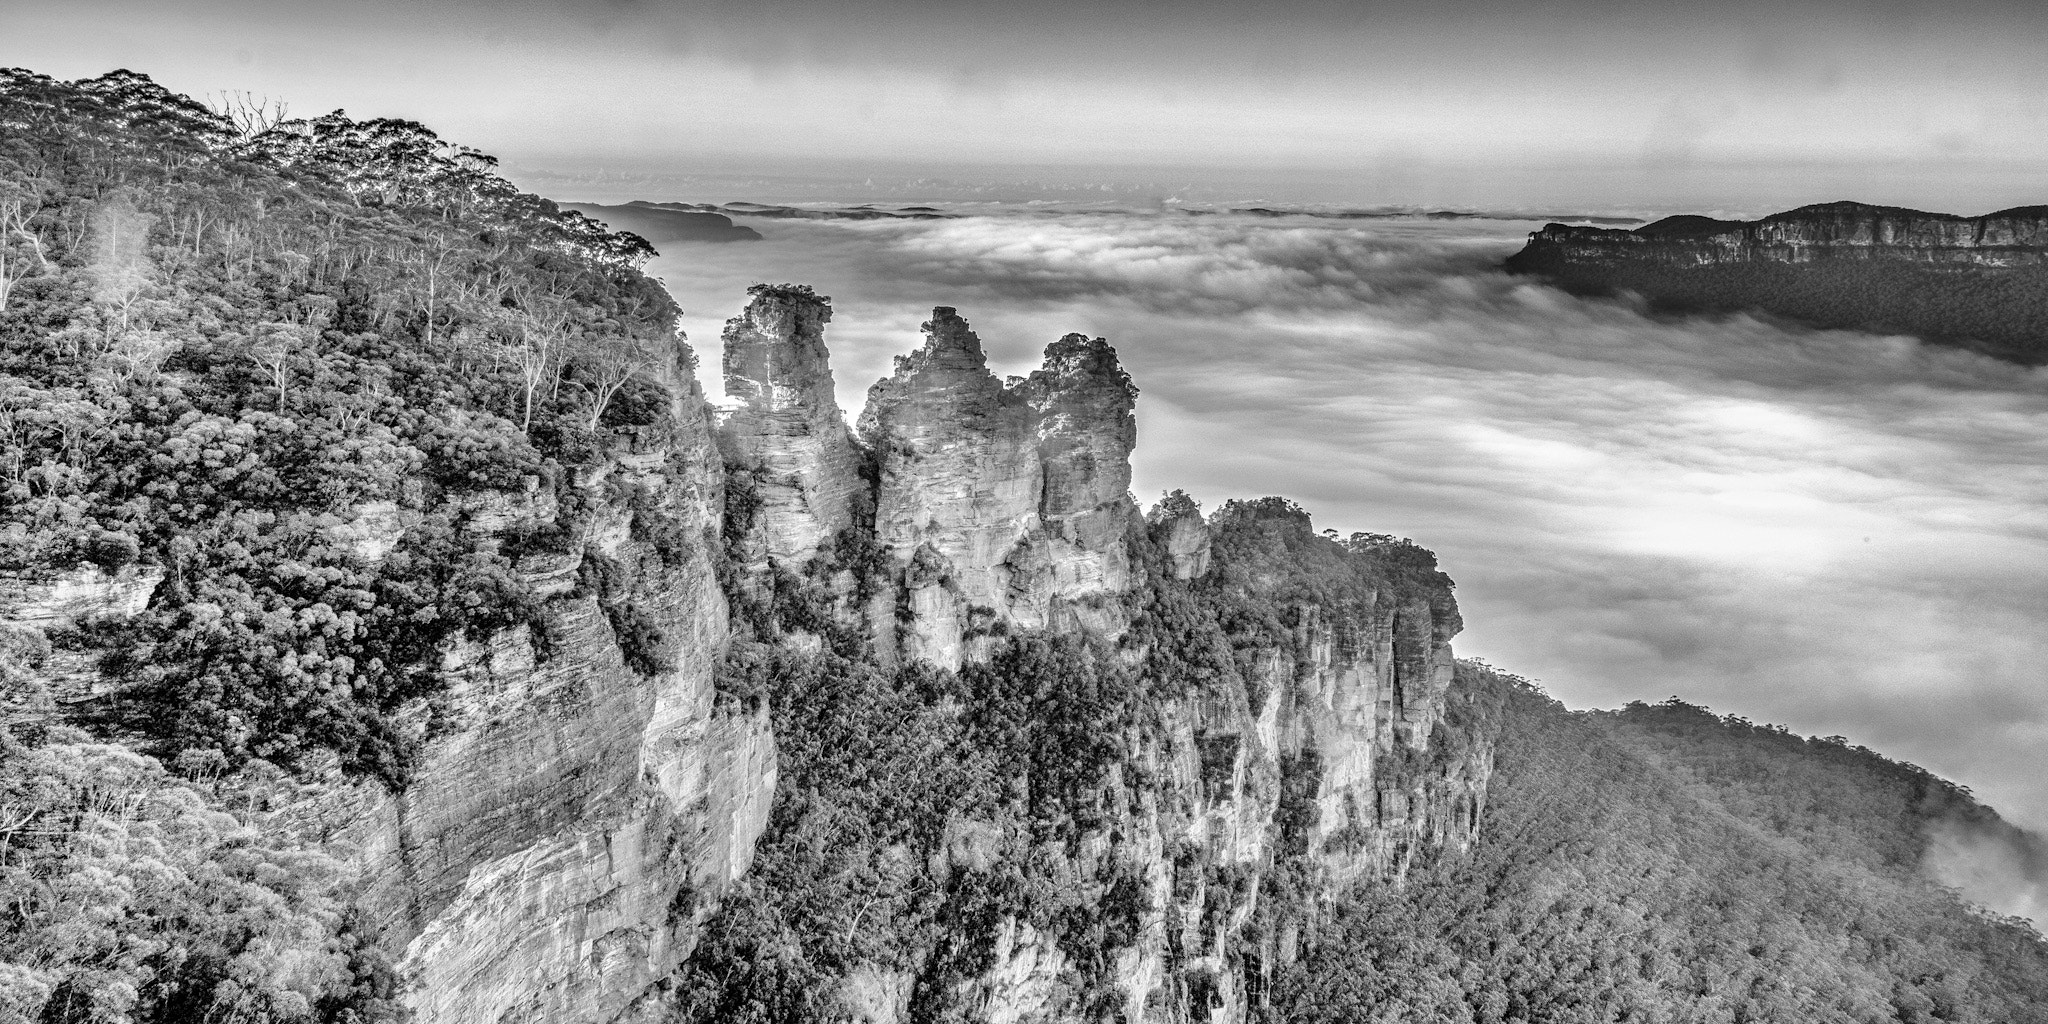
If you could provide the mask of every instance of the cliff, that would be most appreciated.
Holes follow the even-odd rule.
[[[670,243],[718,243],[760,240],[762,236],[752,228],[735,224],[729,216],[706,210],[683,209],[643,202],[633,202],[621,205],[565,203],[562,208],[583,213],[618,231],[629,231],[658,246]]]
[[[1634,292],[1660,308],[1681,311],[1761,310],[1814,326],[1912,334],[2028,363],[2048,356],[2048,207],[2021,207],[1972,218],[1847,202],[1806,206],[1748,222],[1679,215],[1629,230],[1550,224],[1530,235],[1526,247],[1505,262],[1510,272],[1543,275],[1572,290],[1593,293]]]
[[[502,547],[539,532],[559,539],[515,558],[516,570],[546,603],[538,620],[449,645],[439,667],[447,682],[419,771],[403,791],[356,787],[336,790],[320,812],[338,839],[357,849],[364,883],[357,901],[408,982],[416,1021],[540,1022],[629,1020],[641,995],[667,977],[691,952],[696,928],[720,892],[747,869],[776,785],[775,743],[764,717],[715,707],[712,674],[726,643],[726,608],[703,537],[715,535],[723,505],[721,466],[702,399],[686,367],[670,364],[661,375],[670,406],[655,424],[616,434],[601,459],[567,473],[560,494],[480,495],[466,522]]]

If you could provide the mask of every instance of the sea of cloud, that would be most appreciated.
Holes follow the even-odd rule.
[[[1456,580],[1468,627],[1457,649],[1536,679],[1573,707],[1673,696],[1813,734],[1840,734],[1964,783],[2020,824],[2048,824],[2048,516],[2048,374],[1902,338],[1801,330],[1748,317],[1661,319],[1626,301],[1582,300],[1496,269],[1536,224],[1506,221],[1344,220],[1217,213],[997,209],[938,221],[758,221],[763,243],[678,246],[651,265],[684,305],[708,389],[718,394],[718,329],[756,281],[806,281],[835,299],[830,337],[842,405],[853,415],[895,354],[914,348],[932,305],[954,305],[975,325],[998,372],[1027,373],[1045,345],[1071,330],[1110,338],[1142,390],[1135,488],[1142,500],[1179,486],[1205,503],[1280,493],[1304,503],[1321,526],[1407,535],[1435,550]]]

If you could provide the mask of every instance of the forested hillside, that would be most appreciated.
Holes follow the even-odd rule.
[[[1460,670],[1468,684],[1498,687],[1507,699],[1486,832],[1469,857],[1446,857],[1411,875],[1408,887],[1354,889],[1310,954],[1276,986],[1273,1021],[1499,1021],[1974,1022],[2010,1024],[2048,1020],[2048,945],[2026,923],[1976,911],[1926,877],[1926,859],[1933,830],[1954,814],[1995,817],[1949,783],[1836,738],[1808,739],[1673,701],[1606,712],[1569,712],[1520,679],[1467,663]]]
[[[138,613],[0,635],[0,1020],[366,1020],[392,1013],[382,955],[353,930],[335,856],[264,824],[269,806],[331,768],[402,788],[432,717],[444,641],[532,615],[535,602],[505,552],[457,533],[465,491],[552,484],[560,465],[582,461],[598,428],[645,416],[653,385],[633,368],[676,358],[672,301],[635,268],[652,250],[507,185],[481,156],[410,122],[225,116],[127,71],[71,84],[9,69],[0,78],[0,566],[11,587],[134,589]],[[386,551],[349,527],[363,512],[401,500],[424,514]],[[400,722],[408,701],[426,717]]]

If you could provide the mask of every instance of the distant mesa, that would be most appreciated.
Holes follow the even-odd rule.
[[[753,228],[734,224],[730,217],[706,208],[677,204],[635,202],[622,205],[607,205],[572,203],[560,204],[563,208],[580,212],[603,222],[613,230],[628,231],[641,236],[658,247],[671,242],[725,242],[761,240],[762,236]]]
[[[1279,208],[1257,206],[1232,209],[1233,213],[1270,217],[1301,216],[1322,219],[1349,220],[1379,220],[1384,219],[1557,221],[1578,224],[1621,225],[1640,223],[1636,218],[1560,213],[1525,213],[1510,211],[1480,211],[1424,210],[1419,208],[1395,206],[1368,208],[1327,209],[1313,208]]]
[[[1504,265],[1512,273],[1539,275],[1576,294],[1637,294],[1662,313],[1762,312],[1814,327],[1910,335],[2028,364],[2048,363],[2048,205],[2013,208],[1974,218],[1850,202],[1811,205],[1749,221],[1680,214],[1627,231],[1549,223]]]

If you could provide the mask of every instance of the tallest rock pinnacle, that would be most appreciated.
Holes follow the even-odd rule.
[[[766,556],[783,561],[808,559],[823,544],[854,523],[865,492],[859,473],[860,457],[836,398],[823,329],[832,316],[828,299],[801,285],[756,285],[746,311],[727,322],[723,337],[723,370],[727,395],[741,403],[723,424],[729,457],[752,472]]]

